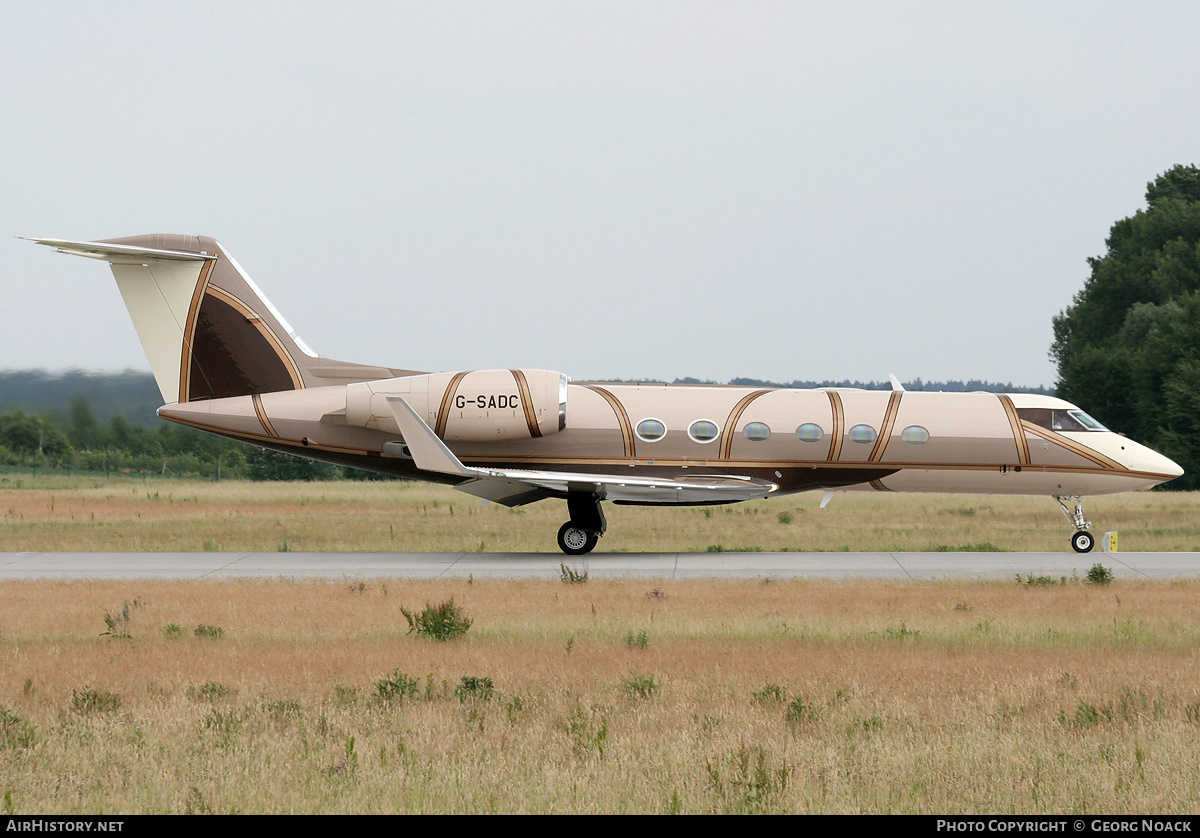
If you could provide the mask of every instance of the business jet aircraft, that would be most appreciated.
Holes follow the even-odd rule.
[[[566,500],[569,518],[558,533],[559,547],[571,556],[588,553],[607,529],[601,502],[647,505],[722,504],[813,490],[854,490],[1051,495],[1073,526],[1072,546],[1087,553],[1094,543],[1082,510],[1082,496],[1149,488],[1183,474],[1178,464],[1106,428],[1074,405],[1053,397],[1022,394],[905,392],[894,378],[892,392],[833,388],[806,390],[730,386],[576,383],[554,370],[510,369],[429,373],[328,360],[312,352],[223,247],[210,237],[147,235],[90,242],[31,239],[67,253],[109,262],[163,396],[161,418],[263,447],[369,471],[444,483],[470,494],[513,507],[553,497]]]

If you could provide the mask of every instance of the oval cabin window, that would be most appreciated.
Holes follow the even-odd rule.
[[[751,441],[764,441],[769,438],[771,433],[770,429],[765,423],[759,422],[753,422],[746,425],[743,431],[745,438]]]
[[[849,432],[849,437],[852,442],[860,444],[871,444],[877,439],[877,432],[872,426],[864,424],[860,424],[852,427]]]
[[[929,441],[930,437],[928,430],[921,426],[917,425],[913,425],[906,428],[902,431],[901,436],[902,440],[911,445],[922,445]]]
[[[719,430],[716,424],[711,421],[702,419],[694,421],[689,427],[688,432],[691,439],[696,442],[701,443],[707,443],[716,439],[719,434]]]
[[[823,437],[823,430],[820,425],[813,423],[805,423],[798,427],[796,431],[797,438],[802,442],[811,443],[819,442]]]
[[[636,433],[639,439],[648,442],[653,442],[662,439],[666,434],[667,430],[665,424],[657,419],[649,418],[640,421],[636,427]]]

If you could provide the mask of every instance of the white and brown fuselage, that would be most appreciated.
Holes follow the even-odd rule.
[[[585,383],[567,385],[563,428],[540,434],[511,371],[494,371],[513,376],[484,396],[505,396],[502,407],[476,409],[482,417],[466,416],[461,392],[430,401],[422,416],[464,464],[481,467],[672,478],[693,475],[740,475],[775,484],[778,494],[817,489],[871,489],[885,491],[1089,495],[1149,488],[1179,474],[1176,464],[1140,444],[1107,430],[1055,430],[1046,418],[1077,409],[1062,400],[1040,395],[827,389],[805,390],[721,386]],[[163,418],[268,447],[374,471],[456,483],[454,475],[423,474],[404,453],[398,428],[385,411],[355,411],[353,388],[342,385],[169,405],[159,410]],[[525,431],[522,438],[489,441],[456,439],[455,424],[476,418]],[[401,378],[374,383],[384,393]],[[638,432],[639,426],[653,430],[657,440]],[[694,432],[699,421],[711,435]]]

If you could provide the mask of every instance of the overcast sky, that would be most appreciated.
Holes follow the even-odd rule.
[[[13,236],[93,239],[162,232],[211,235],[225,245],[311,347],[328,357],[425,371],[532,366],[575,377],[830,379],[982,379],[1052,385],[1051,320],[1081,287],[1112,223],[1144,206],[1145,183],[1176,163],[1200,163],[1200,6],[1194,3],[712,2],[28,2],[0,1],[0,368],[149,369],[106,264],[56,254]]]

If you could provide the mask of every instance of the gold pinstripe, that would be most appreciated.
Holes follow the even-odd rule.
[[[747,468],[770,469],[777,468],[886,470],[893,472],[908,470],[957,470],[996,471],[1006,464],[997,462],[964,463],[904,462],[870,463],[863,461],[830,462],[821,460],[750,460],[732,459],[722,460],[708,460],[708,469],[725,468]],[[522,467],[526,464],[578,464],[620,466],[628,467],[627,459],[614,457],[523,456],[513,461],[513,467]],[[1104,473],[1112,474],[1114,470],[1101,466],[1072,466],[1032,465],[1025,468],[1031,473],[1052,472]],[[694,474],[698,468],[696,459],[676,457],[666,458],[654,457],[654,466],[678,467],[687,466]],[[477,455],[463,455],[459,459],[464,462],[497,462],[497,456]],[[1138,472],[1121,469],[1121,474],[1154,476],[1149,472]]]
[[[279,436],[273,427],[268,417],[262,404],[261,396],[258,394],[252,394],[252,401],[256,415],[267,434],[272,437],[277,437]]]
[[[208,287],[210,277],[216,262],[215,258],[206,261],[200,272],[192,297],[184,327],[180,374],[179,402],[184,403],[190,401],[190,375],[195,329],[201,303]]]
[[[435,428],[436,435],[440,438],[444,438],[450,408],[453,399],[461,382],[470,371],[456,373],[447,386],[440,405]]]
[[[893,391],[890,397],[879,436],[868,459],[868,462],[877,462],[881,461],[890,439],[893,428],[903,394],[901,391]]]
[[[380,454],[378,450],[318,443],[310,441],[306,447],[299,439],[280,437],[272,437],[264,435],[240,431],[234,431],[221,426],[195,420],[172,416],[169,421],[245,441],[253,441],[279,443],[290,443],[299,448],[337,452],[366,456],[370,454]]]
[[[624,445],[625,458],[631,458],[635,456],[635,443],[631,424],[623,405],[610,391],[598,386],[588,384],[583,386],[601,395],[609,404],[614,411],[621,429]]]
[[[1106,469],[1111,470],[1125,470],[1121,464],[1077,442],[1034,424],[1026,420],[1022,420],[1022,426],[1024,430],[1044,439],[1051,441],[1070,451],[1096,463]]]
[[[1029,465],[1031,461],[1028,445],[1028,441],[1023,430],[1021,421],[1009,396],[1002,394],[998,394],[998,398],[1003,406],[1013,431],[1014,440],[1016,445],[1018,460],[1021,465]]]
[[[833,414],[833,429],[831,435],[830,451],[826,459],[830,462],[835,462],[839,459],[844,436],[844,413],[840,395],[832,391],[825,391],[830,401]]]
[[[737,424],[741,416],[750,403],[771,391],[763,389],[747,394],[737,403],[731,412],[723,428],[720,446],[720,459],[729,459],[733,442],[737,429]]]
[[[521,370],[514,369],[509,371],[513,376],[518,388],[531,438],[538,438],[542,436],[541,430],[538,426],[535,412],[526,377]]]
[[[275,351],[291,378],[294,389],[304,389],[303,379],[294,360],[284,345],[254,309],[236,296],[216,285],[209,285],[205,293],[222,301],[239,311],[263,336]]]

